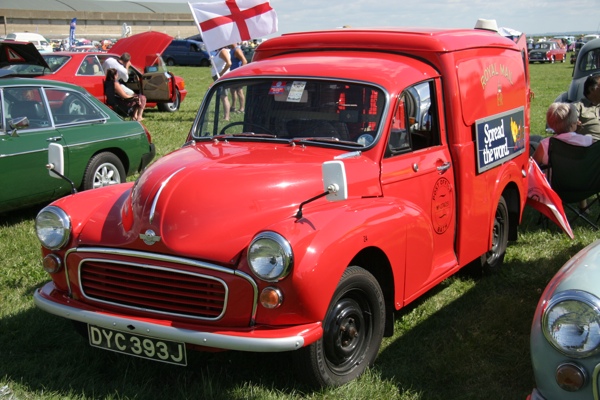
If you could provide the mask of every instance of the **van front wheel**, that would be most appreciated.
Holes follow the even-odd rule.
[[[362,374],[374,361],[378,353],[384,332],[385,312],[385,305],[383,293],[377,281],[371,273],[357,266],[351,266],[344,273],[335,291],[323,324],[323,337],[315,343],[292,353],[296,359],[294,363],[298,369],[298,373],[310,384],[315,387],[338,386],[347,383]]]

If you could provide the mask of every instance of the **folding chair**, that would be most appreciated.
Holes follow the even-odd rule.
[[[110,82],[103,80],[104,92],[106,103],[108,106],[120,115],[124,117],[129,117],[133,114],[133,109],[125,107],[119,100],[114,88],[114,85]]]
[[[595,229],[598,229],[599,215],[594,222],[589,213],[593,205],[599,203],[600,185],[600,142],[596,142],[588,147],[572,145],[555,138],[550,138],[548,153],[549,165],[549,182],[551,187],[560,197],[566,210],[570,210],[574,214],[569,220],[570,224],[579,217]],[[578,203],[587,199],[587,206],[581,210]]]

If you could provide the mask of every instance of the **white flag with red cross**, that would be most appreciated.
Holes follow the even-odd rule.
[[[277,32],[277,16],[274,9],[270,5],[268,0],[227,0],[210,3],[188,3],[205,45],[208,51],[216,50],[225,46],[243,41],[260,38],[273,33]]]

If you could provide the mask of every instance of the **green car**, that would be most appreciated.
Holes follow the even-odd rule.
[[[0,76],[0,178],[3,188],[0,192],[0,213],[50,201],[76,190],[85,190],[125,182],[126,177],[142,170],[155,157],[155,149],[149,133],[141,123],[134,121],[126,121],[83,89],[77,86],[62,82]],[[46,166],[48,162],[48,148],[51,143],[59,143],[64,161],[62,174],[68,179],[53,178]]]

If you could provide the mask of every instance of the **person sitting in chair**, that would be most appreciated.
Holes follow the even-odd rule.
[[[142,115],[146,104],[146,97],[143,95],[130,95],[124,91],[122,86],[117,79],[117,70],[114,68],[108,68],[106,74],[106,78],[104,82],[104,90],[106,97],[107,104],[122,113],[137,121],[142,121],[143,119]]]
[[[550,105],[546,116],[548,127],[553,130],[553,137],[570,144],[585,147],[590,146],[593,142],[593,138],[589,135],[582,135],[575,132],[578,124],[578,115],[576,107],[572,104],[568,103],[559,103],[557,102]],[[548,165],[548,149],[550,137],[546,137],[540,141],[533,155],[533,158],[541,168]]]
[[[600,140],[600,74],[595,74],[588,77],[584,82],[583,91],[584,97],[578,102],[574,103],[579,115],[579,123],[577,127],[577,133],[582,134],[588,134],[592,136],[595,142],[596,141]]]

